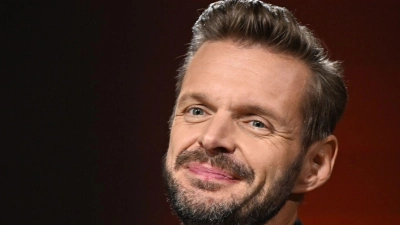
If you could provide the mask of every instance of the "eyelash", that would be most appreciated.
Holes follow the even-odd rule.
[[[187,112],[188,113],[194,116],[201,116],[198,114],[193,113],[195,112],[191,113],[191,111],[197,110],[200,110],[202,114],[200,115],[204,115],[205,113],[205,111],[199,107],[192,107],[188,109]]]
[[[187,120],[190,121],[195,122],[199,122],[203,120],[204,116],[208,115],[206,110],[204,109],[200,106],[190,106],[192,107],[188,107],[185,111],[185,114],[188,115]],[[252,119],[253,116],[256,116],[254,115],[250,115],[248,119],[246,119],[242,122],[249,124],[252,128],[253,129],[257,130],[260,132],[265,132],[265,130],[269,130],[269,132],[272,132],[273,128],[272,127],[268,122],[264,122],[256,118]],[[198,111],[199,114],[196,114],[195,110]]]
[[[267,126],[262,122],[258,120],[252,120],[251,122],[252,126],[253,126],[259,129],[267,128]],[[257,123],[261,124],[261,127],[255,125],[255,123]]]

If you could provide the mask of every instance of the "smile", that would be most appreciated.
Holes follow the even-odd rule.
[[[188,170],[197,177],[203,180],[208,181],[230,181],[228,182],[234,181],[238,181],[239,179],[233,175],[221,169],[214,167],[210,166],[209,164],[199,163],[190,163],[187,167]]]

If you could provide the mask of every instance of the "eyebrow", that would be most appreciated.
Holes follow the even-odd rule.
[[[270,109],[266,109],[262,107],[255,105],[248,104],[239,107],[245,109],[246,112],[255,113],[253,114],[259,115],[266,116],[276,121],[282,121],[278,115],[273,111],[275,110]]]
[[[200,93],[189,93],[182,95],[178,100],[178,107],[185,104],[188,100],[196,100],[202,102],[206,102],[206,103],[210,102],[208,97],[204,94]]]

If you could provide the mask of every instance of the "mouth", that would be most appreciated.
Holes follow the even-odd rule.
[[[210,164],[202,163],[189,163],[186,167],[190,172],[192,174],[199,179],[206,181],[210,181],[231,182],[236,182],[242,180],[238,177],[231,173],[219,168],[211,166]]]
[[[245,182],[250,185],[254,180],[255,175],[252,169],[244,164],[237,161],[225,154],[221,154],[211,157],[208,156],[203,149],[196,149],[191,151],[187,150],[178,155],[173,169],[177,172],[178,170],[183,169],[184,176],[192,182],[200,184],[201,183],[209,185],[210,184],[218,184],[222,185],[232,183]]]

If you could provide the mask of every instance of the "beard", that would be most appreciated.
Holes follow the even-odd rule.
[[[233,194],[225,201],[217,201],[211,197],[201,196],[201,192],[187,189],[182,186],[173,176],[172,171],[169,171],[166,165],[166,157],[164,157],[163,175],[167,193],[167,197],[173,211],[185,225],[228,225],[232,224],[243,225],[259,225],[267,223],[270,220],[280,211],[288,199],[301,168],[304,155],[300,154],[281,177],[272,184],[267,192],[260,187],[256,189],[251,193],[246,194],[240,198]],[[254,180],[254,172],[250,167],[236,162],[225,153],[221,153],[212,157],[208,156],[203,149],[198,149],[191,151],[184,151],[177,157],[174,168],[175,172],[190,162],[208,163],[215,167],[222,169],[238,176],[250,185]],[[218,183],[207,181],[205,182],[194,178],[191,182],[191,186],[207,191],[217,191],[224,186]]]

